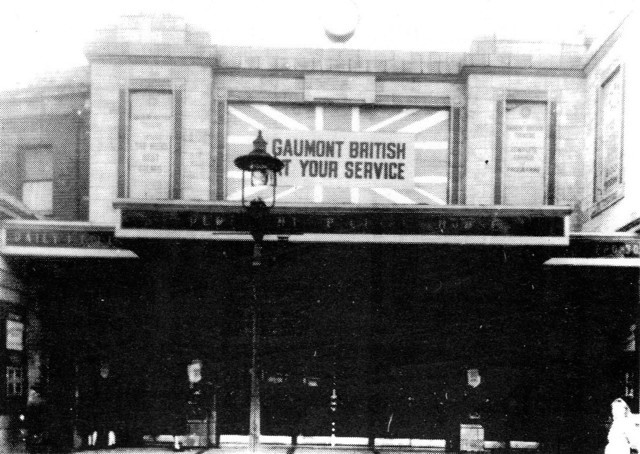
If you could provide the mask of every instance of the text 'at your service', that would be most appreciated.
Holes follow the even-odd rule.
[[[339,141],[317,140],[273,139],[271,149],[273,155],[280,158],[284,164],[282,175],[286,177],[294,174],[302,178],[349,179],[382,180],[405,180],[407,149],[406,143],[396,142]],[[295,159],[297,158],[316,158],[314,159]]]

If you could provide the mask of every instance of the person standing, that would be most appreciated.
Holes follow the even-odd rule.
[[[187,365],[188,388],[186,388],[183,400],[179,403],[180,409],[176,416],[174,431],[174,451],[181,451],[183,447],[184,438],[189,432],[188,420],[201,421],[208,424],[208,420],[210,411],[211,393],[211,384],[203,380],[202,373],[203,363],[200,359],[195,359]]]
[[[93,411],[92,430],[89,435],[88,444],[90,448],[113,448],[117,442],[117,403],[118,397],[114,379],[111,373],[109,362],[101,362],[99,374],[96,379],[93,391]]]
[[[49,434],[50,424],[48,409],[39,386],[34,386],[29,391],[27,399],[27,405],[25,417],[25,422],[27,431],[26,442],[26,449],[29,454],[37,454],[49,452],[51,447]]]
[[[629,454],[632,448],[637,449],[638,442],[636,433],[637,429],[634,416],[630,411],[629,407],[623,399],[619,398],[612,402],[611,407],[612,421],[607,438],[608,442],[603,453],[608,454]]]

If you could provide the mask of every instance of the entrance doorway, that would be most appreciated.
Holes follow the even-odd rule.
[[[488,442],[524,441],[546,443],[557,451],[578,445],[604,447],[609,406],[616,397],[625,397],[634,412],[638,412],[637,361],[632,326],[637,323],[638,269],[585,267],[544,267],[552,252],[547,248],[391,245],[291,246],[279,245],[265,252],[265,279],[272,284],[263,290],[260,311],[260,350],[262,413],[262,433],[268,436],[343,437],[365,443],[372,438],[450,441],[460,435],[460,423],[481,424]],[[103,357],[111,360],[113,376],[131,398],[122,399],[123,431],[134,444],[144,435],[166,435],[183,400],[178,390],[187,385],[186,365],[196,357],[204,362],[204,376],[216,389],[219,434],[247,436],[249,416],[250,310],[249,250],[236,246],[150,246],[136,249],[142,260],[125,268],[111,264],[43,265],[34,276],[50,367],[47,375],[51,389],[66,390],[55,398],[58,409],[73,408],[76,382],[82,398],[91,395],[90,373]],[[77,416],[69,412],[69,426]]]
[[[590,265],[589,259],[563,259],[547,267],[545,296],[546,320],[537,340],[544,355],[544,373],[540,375],[539,387],[547,396],[546,403],[537,417],[545,420],[544,437],[556,452],[595,452],[603,449],[606,444],[612,401],[622,397],[634,412],[638,412],[638,359],[636,336],[638,331],[639,271],[637,267],[626,267],[623,258],[612,261],[616,266],[603,266],[595,261]]]

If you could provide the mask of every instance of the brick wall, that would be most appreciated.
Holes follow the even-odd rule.
[[[0,190],[21,199],[22,184],[19,173],[20,159],[20,148],[42,145],[52,146],[54,161],[53,216],[57,219],[78,220],[87,218],[88,204],[89,121],[89,113],[87,109],[88,87],[84,86],[60,93],[56,88],[47,93],[31,93],[31,96],[6,96],[0,100]]]

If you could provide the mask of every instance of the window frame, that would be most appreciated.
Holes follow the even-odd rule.
[[[26,328],[23,321],[19,317],[11,316],[5,319],[5,349],[16,353],[23,352],[25,347],[25,330]],[[9,330],[11,324],[18,324],[13,326],[19,328],[21,335],[19,342],[18,348],[14,345],[9,343],[10,339],[9,335],[10,329]]]
[[[12,365],[7,365],[5,368],[5,396],[8,398],[16,398],[24,396],[25,386],[25,378],[24,367],[20,366]],[[18,389],[19,386],[19,392],[16,392]]]
[[[55,178],[55,158],[53,144],[49,143],[37,143],[39,144],[18,145],[18,163],[19,199],[32,211],[41,215],[50,216],[54,215],[54,200]],[[51,205],[49,209],[44,210],[34,209],[26,203],[24,195],[24,188],[26,183],[37,183],[40,182],[51,182]],[[45,151],[50,155],[51,161],[51,174],[50,178],[27,178],[26,171],[26,167],[27,153],[32,152],[37,152],[39,151]]]

